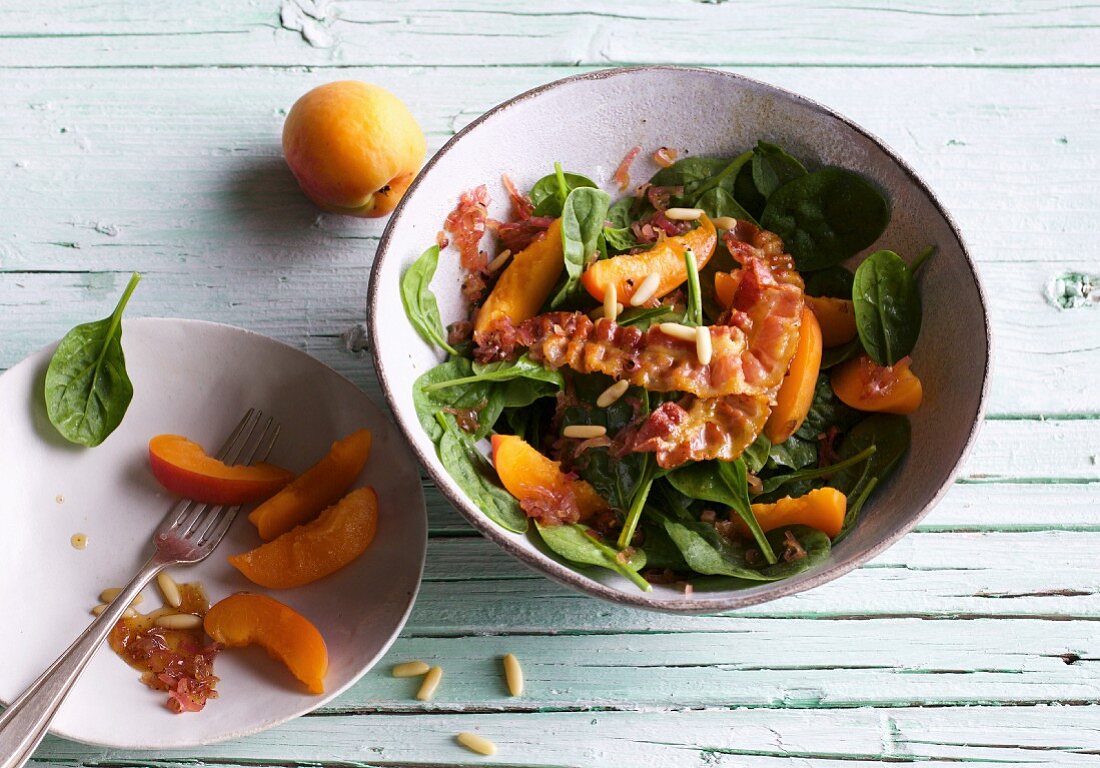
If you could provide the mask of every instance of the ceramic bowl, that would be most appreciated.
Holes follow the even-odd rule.
[[[615,603],[662,611],[709,612],[753,605],[821,585],[869,560],[908,532],[946,493],[980,426],[989,373],[990,338],[986,307],[976,273],[956,226],[925,183],[892,151],[865,130],[827,108],[790,92],[736,75],[701,69],[645,67],[592,72],[556,81],[520,95],[490,110],[456,135],[430,160],[391,218],[376,255],[368,306],[374,362],[387,400],[415,452],[440,489],[475,528],[518,559],[559,582]],[[735,155],[761,139],[776,142],[814,167],[831,163],[865,175],[883,190],[892,204],[891,222],[875,247],[888,247],[910,258],[931,242],[939,249],[919,273],[925,321],[913,358],[925,388],[924,406],[912,416],[912,448],[888,482],[878,488],[853,532],[835,547],[827,563],[793,578],[746,589],[684,593],[675,588],[658,586],[645,594],[619,576],[596,569],[578,570],[546,554],[524,535],[511,534],[491,522],[451,479],[416,417],[412,397],[413,380],[441,360],[406,321],[398,291],[402,272],[432,243],[461,191],[486,183],[493,198],[490,216],[506,219],[508,198],[499,181],[507,172],[520,189],[527,189],[558,161],[614,192],[610,178],[624,154],[635,144],[645,148],[630,172],[635,184],[657,171],[648,155],[661,145],[676,148],[681,155]],[[459,261],[453,249],[446,251],[432,284],[446,324],[463,317]]]

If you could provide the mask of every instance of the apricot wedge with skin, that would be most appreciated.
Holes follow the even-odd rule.
[[[496,321],[507,318],[516,324],[535,316],[554,288],[564,268],[560,217],[554,221],[543,236],[515,255],[502,274],[488,297],[477,313],[474,330],[482,332],[488,330]]]
[[[372,440],[371,433],[365,430],[359,430],[332,444],[328,454],[274,496],[252,511],[248,516],[264,541],[270,541],[293,528],[314,518],[323,510],[339,501],[355,482],[369,458]]]
[[[655,297],[661,297],[683,284],[687,279],[687,268],[685,262],[685,248],[692,248],[699,271],[703,268],[714,254],[717,243],[717,232],[710,219],[704,214],[700,220],[700,226],[681,235],[667,238],[654,245],[650,250],[636,254],[623,254],[594,262],[583,273],[581,280],[588,293],[598,301],[603,301],[607,286],[615,284],[617,301],[627,306],[636,289],[648,275],[655,273],[660,278]]]
[[[313,521],[295,528],[251,551],[229,557],[228,561],[253,583],[272,589],[286,589],[305,585],[338,571],[359,557],[370,545],[376,535],[378,512],[378,498],[373,488],[367,487],[355,490],[324,511]]]
[[[783,443],[797,431],[807,416],[812,405],[822,357],[822,332],[813,312],[807,307],[803,309],[799,333],[799,340],[794,357],[776,396],[776,402],[764,427],[764,434],[774,444]]]
[[[321,634],[310,621],[283,603],[263,595],[242,592],[228,596],[211,607],[203,619],[204,630],[217,643],[228,648],[259,645],[271,656],[282,663],[312,694],[324,693],[324,679],[328,666],[327,647]]]
[[[200,445],[183,436],[164,434],[151,439],[148,446],[150,464],[153,475],[165,489],[179,496],[210,504],[237,505],[262,501],[277,493],[295,478],[293,472],[265,462],[251,465],[228,465],[208,455]]]
[[[921,381],[910,369],[910,361],[907,357],[891,367],[878,366],[866,353],[836,366],[830,372],[830,382],[834,392],[843,403],[858,410],[906,415],[920,408],[923,397],[923,387]]]
[[[856,337],[857,329],[852,300],[827,297],[815,297],[806,295],[805,301],[812,310],[820,326],[824,347],[829,348],[839,346],[847,343]]]
[[[842,529],[847,506],[846,495],[833,487],[822,487],[799,497],[785,497],[769,504],[752,504],[752,511],[763,531],[767,532],[783,527],[795,525],[804,525],[821,531],[832,538],[838,535]],[[747,526],[742,533],[748,535]]]
[[[549,498],[572,498],[580,514],[580,521],[585,520],[597,512],[609,508],[608,504],[588,482],[569,476],[561,470],[560,463],[545,456],[518,436],[510,435],[493,435],[491,440],[493,463],[503,485],[522,505],[526,501],[536,501],[543,503]]]

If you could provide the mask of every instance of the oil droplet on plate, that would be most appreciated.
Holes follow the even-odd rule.
[[[88,541],[87,535],[83,533],[74,533],[70,539],[71,546],[75,549],[82,550],[86,548]]]
[[[55,497],[55,503],[60,504],[64,503],[64,496],[61,494],[57,494]]]

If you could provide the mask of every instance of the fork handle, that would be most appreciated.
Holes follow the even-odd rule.
[[[27,762],[35,749],[44,738],[57,711],[87,664],[135,597],[168,564],[155,555],[144,565],[133,579],[110,604],[81,634],[71,646],[0,715],[0,768],[18,768]]]

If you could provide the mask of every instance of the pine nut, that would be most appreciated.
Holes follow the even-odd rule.
[[[667,322],[658,324],[658,327],[662,333],[682,341],[691,342],[695,342],[697,337],[695,328],[678,323],[670,322]]]
[[[736,218],[728,216],[723,216],[712,220],[717,229],[728,230],[733,230],[737,227],[738,221]]]
[[[694,221],[699,219],[704,213],[703,209],[693,208],[670,208],[664,211],[665,217],[671,220],[688,221]]]
[[[456,739],[461,745],[474,752],[482,755],[491,756],[496,754],[497,748],[495,744],[482,736],[468,732],[462,732],[456,735]]]
[[[92,610],[93,615],[98,616],[102,614],[109,606],[106,604],[100,604],[95,606]],[[133,618],[138,615],[136,610],[131,607],[127,607],[123,613],[123,617],[128,618]]]
[[[169,614],[157,618],[154,623],[158,627],[169,629],[179,629],[181,630],[198,628],[202,626],[202,620],[199,616],[192,614]]]
[[[605,307],[600,306],[590,312],[589,316],[594,322],[605,317]],[[624,306],[620,303],[616,303],[615,308],[615,320],[623,312]]]
[[[660,277],[655,273],[651,273],[644,278],[632,295],[629,304],[636,307],[643,305],[651,299],[656,293],[660,284]]]
[[[506,249],[490,262],[487,267],[487,271],[491,273],[495,272],[499,269],[508,261],[512,254],[511,250]]]
[[[180,593],[178,583],[165,571],[161,571],[157,577],[157,584],[167,604],[174,608],[178,608],[182,603],[182,597]]]
[[[620,380],[611,385],[597,398],[596,405],[601,408],[605,408],[611,405],[615,402],[626,392],[629,387],[629,382],[626,380]]]
[[[110,603],[121,593],[122,589],[112,587],[102,591],[99,597],[100,601],[104,603]],[[139,605],[143,600],[143,595],[139,594],[131,601],[130,606],[133,607]]]
[[[443,670],[438,666],[432,666],[425,675],[422,683],[415,697],[421,701],[430,701],[434,696],[442,678]]]
[[[603,301],[604,315],[607,319],[614,321],[617,319],[620,305],[617,298],[617,287],[614,283],[605,288],[605,293]]]
[[[699,326],[696,330],[696,352],[699,362],[703,365],[707,365],[711,362],[712,356],[712,344],[711,335],[708,327],[704,326]]]
[[[510,695],[514,697],[523,695],[524,686],[524,677],[522,668],[518,660],[513,654],[509,653],[503,657],[503,663],[505,674],[505,678]]]
[[[392,669],[392,676],[399,678],[421,676],[428,672],[430,668],[428,664],[420,660],[415,660],[395,665]]]
[[[571,425],[565,427],[562,432],[562,436],[566,438],[585,439],[595,438],[605,436],[607,432],[606,427],[598,425]]]

